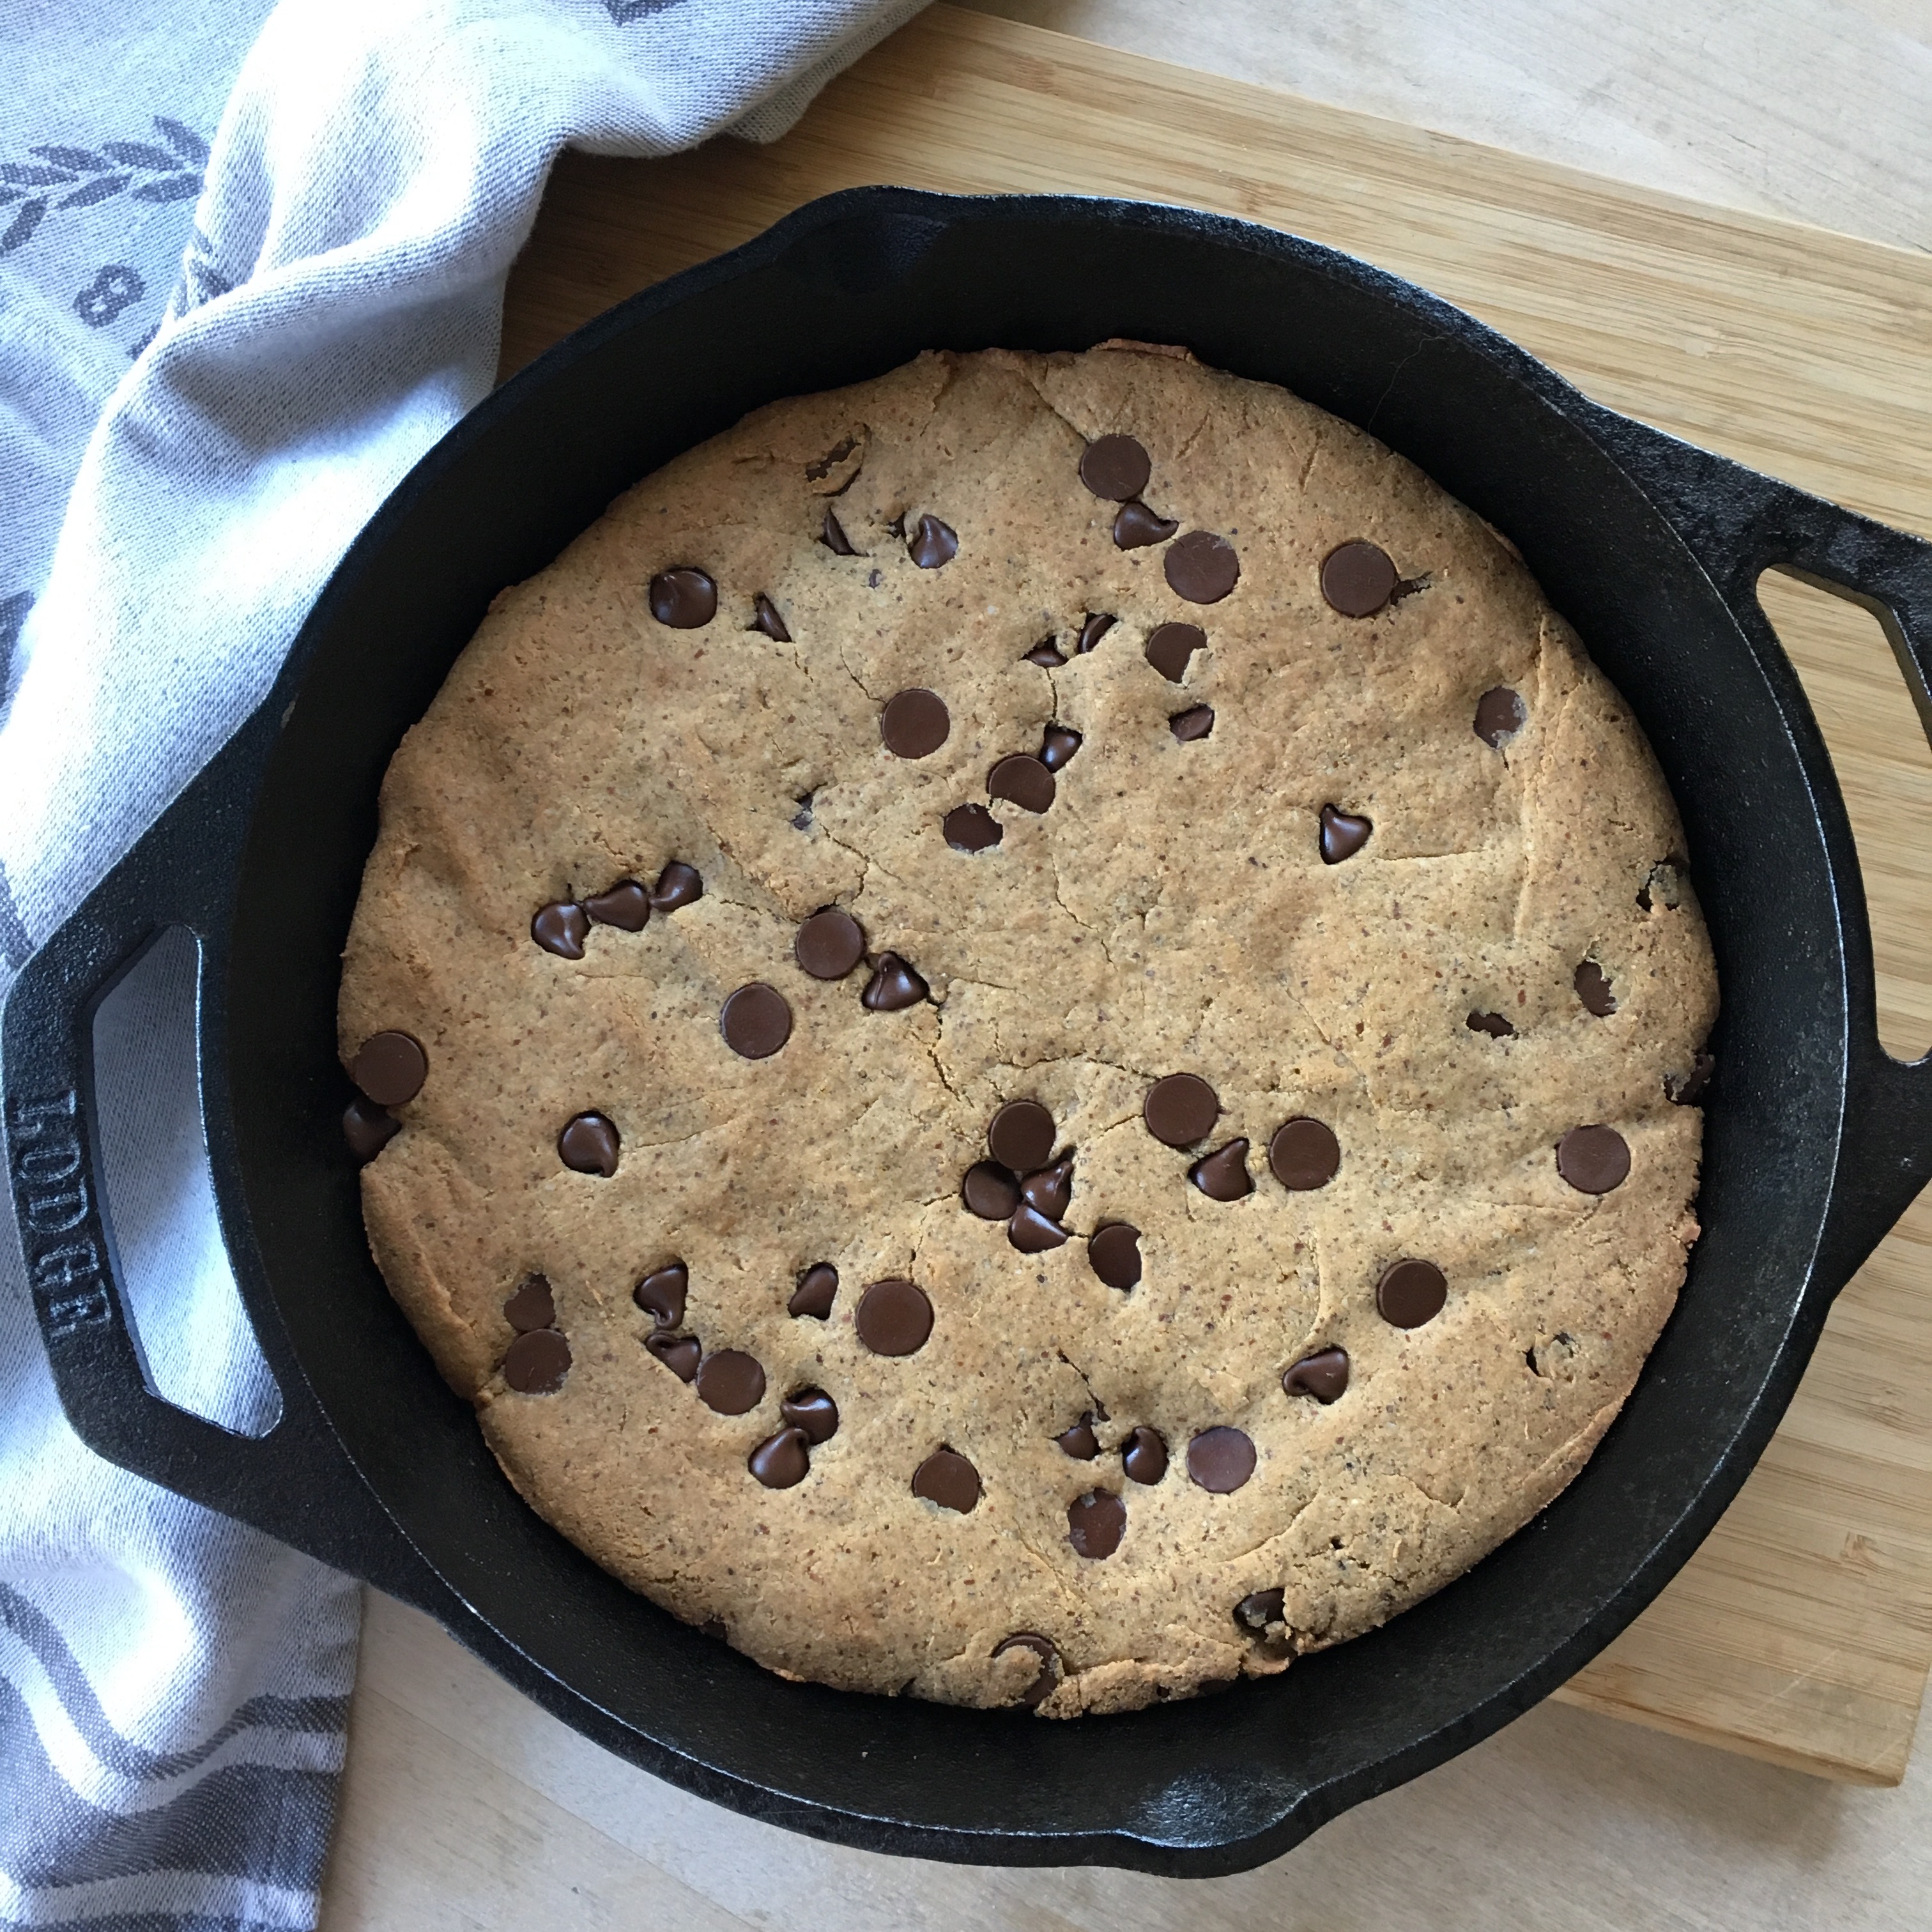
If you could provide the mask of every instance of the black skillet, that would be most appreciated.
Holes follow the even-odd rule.
[[[22,972],[4,1015],[9,1169],[36,1306],[62,1396],[77,1432],[103,1456],[343,1566],[424,1607],[538,1702],[632,1762],[745,1813],[873,1850],[1000,1864],[1114,1863],[1165,1874],[1226,1874],[1277,1856],[1341,1810],[1440,1762],[1538,1702],[1618,1634],[1686,1559],[1738,1487],[1786,1406],[1836,1292],[1913,1197],[1932,1166],[1932,1065],[1894,1062],[1877,1045],[1868,925],[1845,810],[1804,693],[1754,598],[1760,572],[1785,566],[1876,611],[1930,722],[1932,548],[1604,411],[1467,315],[1362,262],[1256,226],[1160,206],[1060,198],[965,200],[863,188],[812,203],[750,244],[650,290],[577,332],[476,410],[418,465],[359,537],[322,596],[268,700]],[[1576,1482],[1531,1526],[1460,1580],[1378,1632],[1223,1694],[1123,1716],[1054,1723],[788,1684],[623,1589],[522,1505],[397,1310],[369,1259],[339,1120],[348,1092],[334,1054],[338,959],[374,830],[378,780],[498,589],[537,571],[630,482],[768,400],[873,376],[928,347],[1081,348],[1112,335],[1187,344],[1208,364],[1277,382],[1375,432],[1507,532],[1642,721],[1681,806],[1724,996],[1700,1206],[1706,1228],[1680,1304],[1623,1414]],[[200,944],[200,1062],[214,1186],[241,1291],[285,1400],[273,1432],[245,1440],[169,1406],[150,1390],[114,1276],[88,1048],[94,1006],[160,932],[180,924]]]

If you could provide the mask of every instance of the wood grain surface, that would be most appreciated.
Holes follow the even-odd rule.
[[[807,199],[856,183],[897,182],[942,190],[1094,191],[1196,205],[1284,227],[1366,257],[1468,308],[1610,405],[1904,527],[1932,535],[1932,260],[1822,231],[1699,205],[945,7],[936,7],[834,82],[794,133],[768,149],[724,142],[673,160],[641,163],[566,156],[509,285],[502,353],[506,372],[625,295],[748,238]],[[1655,1605],[1559,1696],[1600,1711],[1848,1781],[1896,1783],[1906,1767],[1932,1646],[1932,1210],[1922,1202],[1842,1295],[1798,1396],[1763,1461],[1717,1531]],[[1781,579],[1766,580],[1763,601],[1804,677],[1845,784],[1874,910],[1885,1039],[1909,1054],[1932,1042],[1932,760],[1877,626],[1858,609]]]

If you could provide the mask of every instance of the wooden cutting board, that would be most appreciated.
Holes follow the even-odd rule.
[[[1699,205],[939,5],[834,82],[793,134],[766,149],[724,141],[668,161],[564,158],[509,286],[502,352],[506,374],[620,298],[753,235],[808,199],[853,184],[894,182],[943,190],[1094,192],[1189,204],[1288,229],[1365,257],[1444,296],[1514,338],[1604,403],[1901,526],[1932,536],[1932,260],[1826,232]],[[1558,1696],[1599,1711],[1834,1778],[1882,1785],[1904,1774],[1932,1651],[1932,1211],[1922,1201],[1843,1294],[1798,1394],[1763,1460],[1714,1533],[1650,1610]],[[1846,787],[1875,917],[1883,1034],[1892,1049],[1916,1054],[1932,1037],[1932,761],[1876,624],[1856,609],[1783,580],[1767,580],[1766,605],[1804,676]]]

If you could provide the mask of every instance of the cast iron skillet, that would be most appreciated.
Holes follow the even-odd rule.
[[[62,1396],[77,1432],[103,1455],[421,1604],[542,1706],[650,1771],[750,1814],[873,1850],[1000,1864],[1114,1863],[1165,1874],[1226,1874],[1276,1856],[1341,1810],[1439,1762],[1535,1703],[1618,1634],[1685,1560],[1740,1485],[1788,1402],[1835,1292],[1915,1195],[1932,1166],[1932,1064],[1894,1062],[1876,1044],[1869,933],[1846,816],[1804,695],[1754,599],[1762,568],[1787,566],[1879,614],[1931,722],[1932,548],[1607,412],[1464,314],[1361,262],[1258,226],[1166,207],[1064,198],[961,200],[866,188],[814,202],[748,245],[648,290],[576,332],[477,409],[421,462],[359,537],[320,599],[268,700],[22,973],[4,1016],[9,1170],[38,1311]],[[789,1684],[626,1591],[521,1504],[391,1300],[369,1258],[338,1120],[349,1093],[334,1054],[338,957],[373,837],[379,778],[498,589],[537,571],[630,482],[768,400],[874,376],[928,346],[1080,348],[1114,335],[1190,345],[1208,364],[1280,383],[1375,432],[1510,535],[1646,728],[1682,808],[1724,996],[1700,1208],[1706,1227],[1682,1301],[1624,1413],[1580,1478],[1536,1522],[1462,1579],[1378,1632],[1224,1694],[1106,1718],[1053,1723]],[[158,933],[179,924],[199,939],[203,1111],[218,1199],[242,1293],[285,1398],[282,1421],[261,1440],[230,1435],[153,1394],[116,1286],[111,1223],[100,1199],[88,1042],[94,1006]]]

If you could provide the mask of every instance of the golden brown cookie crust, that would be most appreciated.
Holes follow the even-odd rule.
[[[1282,390],[1126,344],[1078,355],[929,355],[870,384],[773,405],[643,482],[538,577],[503,593],[391,767],[342,981],[342,1054],[392,1028],[423,1043],[429,1077],[362,1180],[370,1242],[390,1287],[532,1505],[627,1583],[787,1675],[978,1706],[1017,1702],[1041,1675],[1040,1635],[1058,1651],[1045,1714],[1127,1708],[1252,1672],[1372,1628],[1461,1573],[1563,1488],[1618,1409],[1674,1300],[1692,1240],[1701,1114],[1670,1100],[1714,1021],[1716,982],[1672,800],[1636,724],[1504,542],[1401,457]],[[959,1198],[1001,1103],[1041,1101],[1074,1160],[1064,1245],[1026,1254]],[[1172,542],[1124,550],[1078,467],[1088,440],[1123,432],[1149,452],[1150,510],[1234,547],[1239,581],[1210,604],[1178,597],[1162,568]],[[634,1285],[675,1258],[689,1275],[682,1334],[756,1358],[766,1387],[750,1412],[722,1414],[650,1352]],[[994,800],[1002,842],[973,856],[948,847],[941,822],[1053,723],[1082,734],[1044,813]],[[573,961],[532,941],[537,909],[656,878],[671,860],[697,868],[704,896],[632,931],[596,923]],[[868,966],[822,981],[794,962],[800,922],[834,904],[916,971],[929,996],[896,1011],[866,1006]],[[506,1299],[542,1274],[572,1361],[554,1394],[511,1387]],[[747,1468],[789,1393],[830,1393],[839,1421],[795,1486],[767,1489]],[[872,1353],[853,1322],[866,1284],[910,1277],[934,1310],[931,1337],[910,1355]],[[1406,592],[1368,618],[1341,616],[1322,595],[1322,560],[1357,538],[1388,552]],[[1142,1120],[1148,1086],[1175,1071],[1208,1081],[1221,1112],[1198,1146],[1164,1146]],[[1327,1123],[1342,1154],[1327,1186],[1292,1192],[1268,1170],[1270,1137],[1296,1116]],[[784,995],[792,1032],[770,1058],[740,1058],[720,1035],[724,998],[754,981]],[[1556,1144],[1580,1124],[1610,1124],[1629,1148],[1629,1178],[1592,1196],[1558,1174]],[[1404,1256],[1442,1270],[1447,1304],[1412,1330],[1378,1312],[1377,1281]],[[916,759],[881,744],[881,705],[910,687],[944,698],[946,740]],[[1230,1494],[1190,1480],[1188,1444],[1214,1427],[1244,1431],[1257,1464]],[[716,616],[686,629],[652,616],[651,579],[681,566],[716,580]],[[559,1130],[590,1109],[615,1124],[622,1152],[609,1178],[562,1165]],[[1096,1490],[1124,1501],[1125,1534],[1104,1559],[1069,1542],[1069,1505]],[[966,1514],[914,1494],[914,1472],[941,1447],[970,1460],[982,1487]],[[1112,1220],[1139,1228],[1142,1278],[1124,1292],[1096,1277],[1086,1238]],[[1220,1202],[1189,1183],[1194,1160],[1244,1136],[1252,1192]],[[1348,1386],[1332,1403],[1283,1393],[1283,1371],[1328,1348],[1347,1351]],[[1208,634],[1175,684],[1143,656],[1150,632],[1178,620]],[[1484,692],[1516,690],[1526,719],[1498,748],[1472,728]],[[1335,865],[1321,856],[1323,806],[1370,820],[1367,844]],[[840,1276],[829,1320],[787,1313],[799,1276],[824,1262]],[[1142,1427],[1167,1445],[1159,1481],[1128,1480],[1120,1448]],[[928,569],[908,554],[924,515],[956,533],[957,555]],[[1616,1010],[1593,1015],[1575,980],[1586,960],[1606,975]],[[1055,1438],[1090,1414],[1101,1453],[1076,1460]],[[1252,1631],[1234,1606],[1279,1589],[1280,1616]],[[1169,719],[1204,705],[1212,728],[1184,742]],[[1089,652],[1074,644],[1091,613],[1115,620]],[[764,597],[791,640],[754,628]],[[820,541],[830,510],[854,554]],[[1025,661],[1049,637],[1064,666]]]

